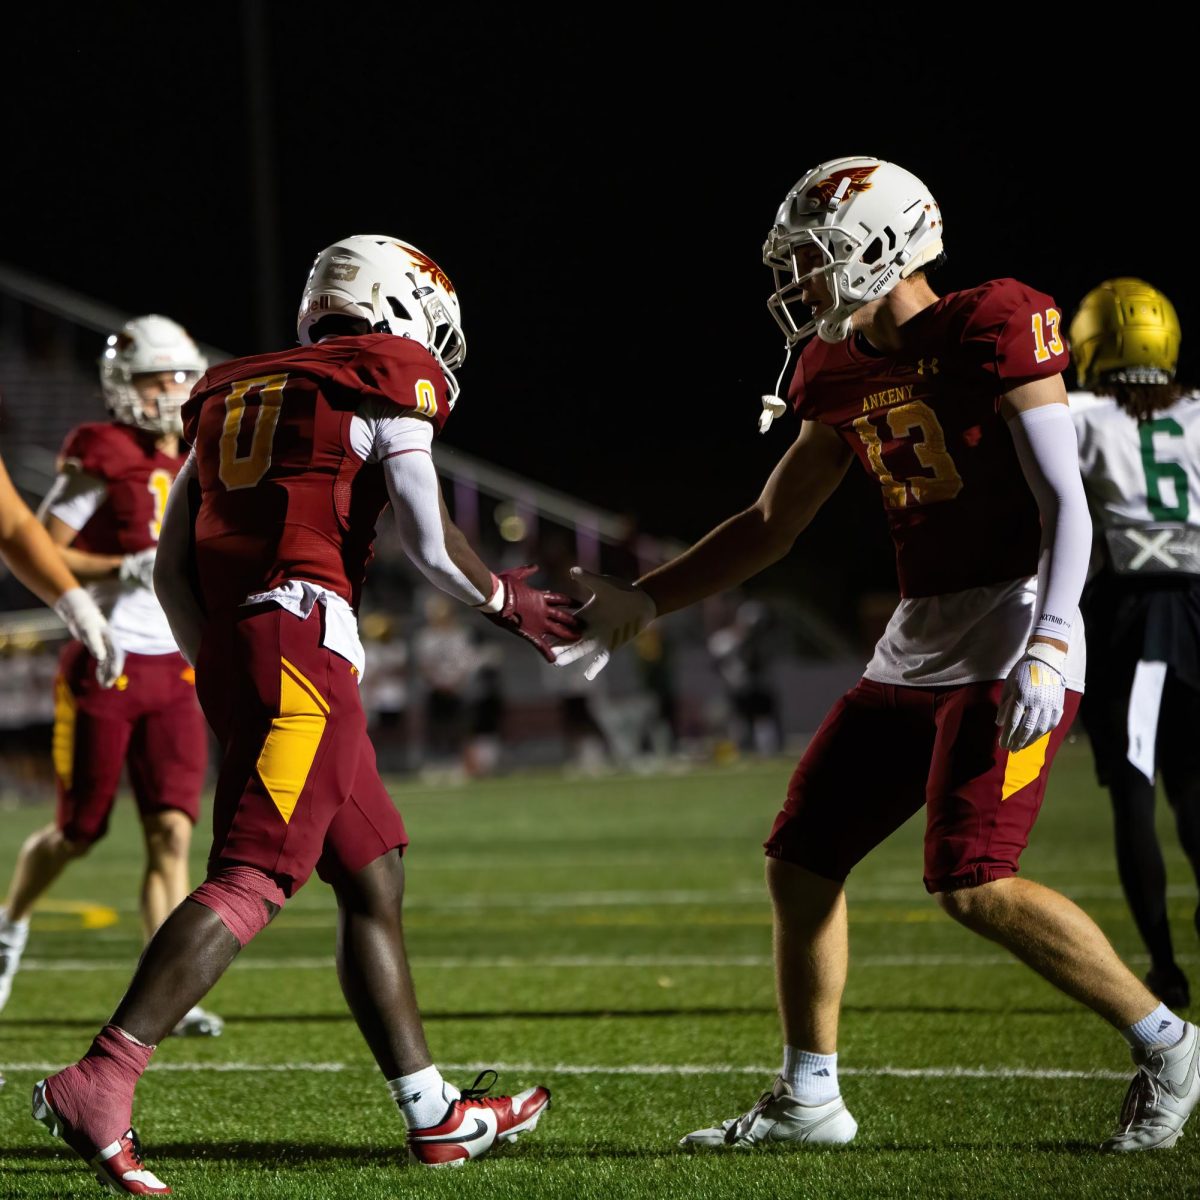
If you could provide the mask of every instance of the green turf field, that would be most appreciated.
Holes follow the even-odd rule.
[[[404,1165],[402,1124],[345,1010],[332,965],[334,929],[330,894],[315,878],[229,972],[205,1002],[229,1022],[217,1041],[168,1040],[140,1085],[134,1113],[150,1165],[183,1197],[619,1197],[769,1197],[1058,1198],[1200,1196],[1200,1129],[1173,1150],[1115,1159],[1094,1151],[1113,1123],[1130,1073],[1124,1042],[1101,1022],[940,914],[921,886],[921,824],[911,822],[861,866],[849,885],[852,959],[840,1050],[844,1092],[861,1130],[849,1149],[688,1154],[675,1146],[679,1135],[745,1110],[777,1071],[780,1057],[770,969],[770,926],[759,847],[782,796],[790,761],[654,778],[513,778],[444,791],[407,785],[395,790],[411,831],[407,933],[431,1043],[442,1071],[463,1086],[484,1066],[497,1067],[504,1092],[544,1082],[555,1097],[539,1128],[513,1146],[460,1170],[436,1172]],[[38,1076],[79,1056],[119,999],[141,945],[135,901],[141,852],[129,802],[111,837],[63,877],[35,918],[27,962],[0,1022],[0,1060],[9,1082],[0,1095],[0,1195],[60,1198],[100,1194],[82,1163],[29,1118],[29,1089]],[[1085,742],[1064,746],[1023,873],[1071,893],[1100,923],[1139,972],[1146,969],[1115,878],[1107,801],[1094,785]],[[1177,942],[1200,987],[1193,885],[1163,812]],[[24,837],[50,810],[0,812],[0,878]],[[847,819],[853,819],[854,789],[887,784],[865,748],[861,780],[847,780]]]

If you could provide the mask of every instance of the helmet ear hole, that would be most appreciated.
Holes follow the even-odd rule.
[[[873,264],[881,257],[883,249],[882,239],[876,236],[864,251],[861,256],[863,262],[869,265]]]
[[[411,321],[414,319],[412,315],[400,300],[396,296],[388,295],[386,299],[392,311],[393,315],[400,319],[407,321]]]

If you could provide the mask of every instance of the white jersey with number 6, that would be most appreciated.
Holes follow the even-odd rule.
[[[1140,423],[1110,398],[1074,391],[1068,395],[1079,444],[1080,465],[1096,532],[1115,526],[1152,523],[1173,523],[1200,526],[1200,403],[1191,395]]]

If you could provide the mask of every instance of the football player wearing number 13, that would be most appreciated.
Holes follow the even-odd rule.
[[[222,748],[207,878],[169,917],[148,945],[124,999],[82,1060],[34,1086],[34,1115],[90,1162],[102,1181],[133,1195],[169,1191],[143,1164],[130,1120],[134,1088],[156,1045],[315,870],[335,891],[339,910],[337,973],[349,1007],[407,1123],[409,1153],[425,1166],[460,1165],[533,1128],[550,1099],[545,1087],[532,1087],[512,1096],[487,1096],[483,1076],[461,1093],[432,1065],[408,968],[401,929],[405,827],[378,775],[358,688],[364,660],[355,617],[379,517],[390,502],[407,555],[434,585],[552,658],[551,640],[572,640],[577,628],[569,597],[532,588],[525,580],[532,567],[492,575],[447,516],[430,450],[459,394],[455,372],[465,355],[458,297],[438,265],[412,246],[385,236],[359,235],[327,247],[315,260],[300,303],[297,348],[220,364],[199,380],[183,410],[184,435],[193,447],[168,500],[154,573],[155,587],[182,652],[195,666],[198,697]]]
[[[911,172],[874,158],[846,158],[819,164],[788,192],[763,250],[776,282],[770,306],[792,347],[815,331],[799,356],[789,394],[802,426],[756,503],[632,586],[578,572],[594,596],[581,612],[589,632],[559,655],[563,664],[592,653],[591,674],[648,621],[741,582],[784,555],[856,459],[878,485],[895,543],[901,600],[859,684],[833,706],[797,767],[766,845],[768,883],[774,906],[777,983],[785,1046],[781,1074],[748,1113],[684,1137],[687,1146],[743,1146],[769,1142],[841,1144],[858,1129],[841,1096],[837,1076],[837,1030],[848,957],[845,880],[854,865],[924,805],[926,812],[924,883],[949,915],[1000,945],[1125,1034],[1138,1069],[1107,1151],[1172,1146],[1200,1094],[1200,1031],[1171,1012],[1125,967],[1094,922],[1068,899],[1016,874],[1043,797],[1050,765],[1079,704],[1084,674],[1083,630],[1077,607],[1089,561],[1091,528],[1061,372],[1069,360],[1054,300],[1011,278],[938,297],[925,275],[942,253],[942,218],[932,194]],[[768,396],[762,427],[786,406]],[[863,773],[864,761],[882,764],[881,773]]]

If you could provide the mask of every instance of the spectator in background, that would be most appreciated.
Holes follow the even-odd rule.
[[[495,774],[501,760],[502,733],[505,708],[501,669],[503,661],[503,652],[500,646],[492,642],[477,641],[475,645],[476,668],[469,708],[469,728],[465,756],[465,768],[470,777],[479,777]]]
[[[1155,825],[1156,774],[1160,772],[1182,846],[1200,882],[1200,609],[1200,406],[1191,392],[1174,382],[1180,339],[1180,324],[1170,300],[1146,282],[1129,277],[1102,282],[1083,298],[1069,330],[1080,389],[1069,397],[1079,443],[1081,467],[1096,535],[1093,569],[1080,603],[1094,651],[1088,658],[1086,692],[1079,712],[1091,743],[1099,782],[1108,789],[1113,804],[1118,872],[1131,912],[1152,961],[1144,982],[1169,1007],[1189,1005],[1189,982],[1175,959],[1168,917],[1166,871]]]
[[[778,697],[770,676],[772,652],[777,649],[777,641],[772,641],[772,624],[767,607],[760,601],[744,599],[738,602],[730,620],[709,636],[708,647],[716,668],[727,688],[733,711],[736,730],[734,740],[741,752],[771,755],[782,752],[783,739]]]
[[[405,768],[408,742],[406,726],[409,706],[409,649],[405,639],[397,635],[396,618],[382,613],[373,613],[361,617],[361,627],[367,668],[363,675],[362,688],[364,707],[368,712],[380,771],[397,771]]]
[[[426,690],[425,705],[426,730],[424,742],[426,750],[424,769],[431,777],[457,779],[465,777],[464,756],[467,721],[466,691],[478,667],[478,654],[466,626],[459,618],[451,601],[443,593],[434,593],[426,599],[424,607],[425,623],[415,633],[413,655],[417,672]]]

